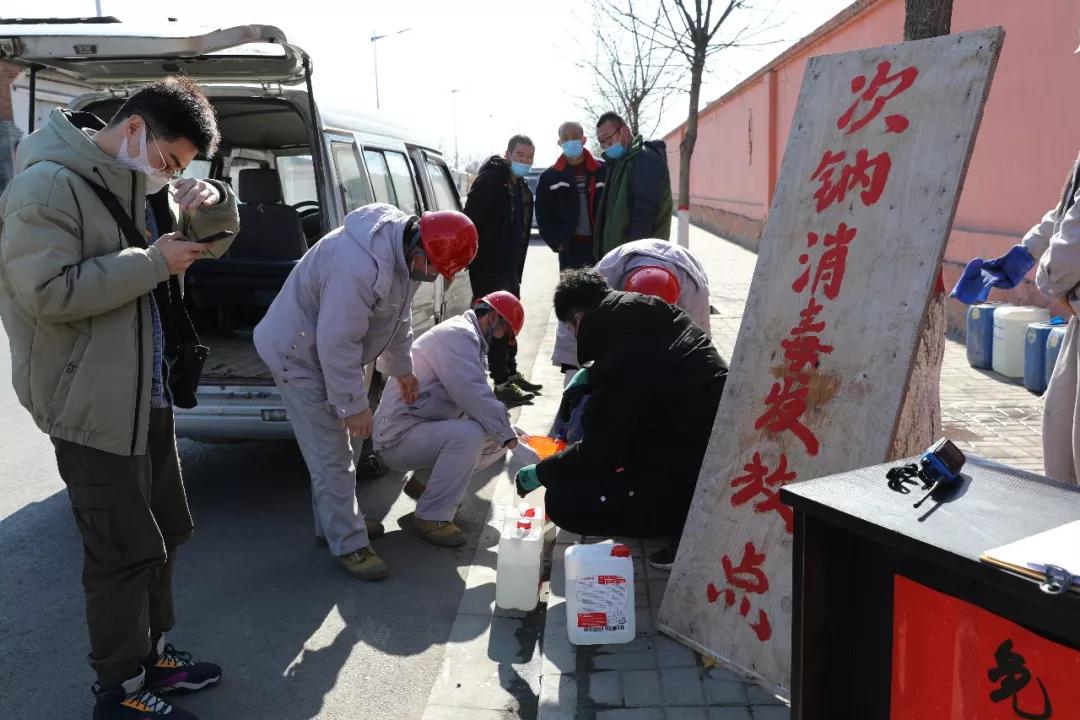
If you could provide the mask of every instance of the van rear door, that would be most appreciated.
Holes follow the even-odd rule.
[[[140,25],[116,22],[27,23],[0,19],[0,59],[30,68],[47,68],[95,85],[110,86],[145,83],[159,79],[164,75],[181,73],[198,81],[259,81],[294,84],[304,81],[307,56],[302,49],[289,43],[281,29],[267,25],[243,25],[224,28],[208,28],[169,23],[154,25]]]

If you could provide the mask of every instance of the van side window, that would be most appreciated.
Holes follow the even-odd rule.
[[[442,165],[429,159],[425,163],[438,210],[459,210],[459,201],[457,197],[457,192],[451,182],[446,168]]]
[[[405,155],[397,152],[386,152],[385,155],[398,200],[397,206],[404,212],[419,215],[421,210],[418,204],[414,185],[408,161]]]
[[[360,164],[353,143],[340,141],[332,141],[331,145],[334,161],[337,171],[339,187],[346,212],[350,212],[358,207],[371,203],[374,199],[368,180]]]
[[[397,200],[387,164],[382,152],[365,148],[364,155],[370,176],[375,198],[377,202],[397,205]]]

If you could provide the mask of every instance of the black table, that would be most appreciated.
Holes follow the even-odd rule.
[[[1012,690],[1025,679],[1011,654],[1027,647],[1029,663],[1041,657],[1032,647],[1057,643],[1055,664],[1080,670],[1080,595],[1071,592],[1056,596],[1041,592],[1037,581],[978,561],[985,551],[1080,518],[1080,490],[969,455],[962,480],[953,491],[927,501],[919,510],[911,506],[921,493],[902,495],[888,488],[885,473],[894,463],[795,484],[783,489],[780,498],[795,509],[792,668],[793,718],[827,720],[920,717],[924,720],[960,720],[961,714],[942,715],[935,702],[948,692],[972,694],[994,709],[994,715],[963,711],[969,717],[1024,717],[1009,707],[1015,698],[983,699],[991,691],[1009,693],[987,677],[1001,662],[1012,659],[996,676],[1011,672]],[[1042,636],[1006,646],[1004,635],[991,653],[980,649],[975,670],[958,669],[972,660],[964,645],[990,642],[989,633],[978,628],[1002,626],[983,610],[1020,626],[1015,637]],[[1015,692],[1023,712],[1038,718],[1042,712],[1041,677],[1050,678],[1051,668],[1032,666],[1023,692]],[[951,638],[938,627],[925,638],[895,635],[894,611],[919,627],[959,620],[965,631]],[[1052,718],[1074,718],[1072,694],[1080,694],[1079,672],[1069,689],[1047,680],[1048,694],[1056,703]],[[924,712],[897,711],[897,702],[908,708],[913,698],[924,704]],[[950,690],[947,685],[956,673],[966,673],[963,688]],[[911,598],[930,600],[913,614]],[[929,672],[942,678],[941,685],[925,681]],[[905,672],[902,686],[893,680]],[[903,686],[904,698],[892,697]]]

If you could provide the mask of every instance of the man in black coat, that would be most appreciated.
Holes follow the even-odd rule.
[[[525,135],[515,135],[510,139],[504,156],[492,156],[482,165],[468,195],[463,212],[473,221],[478,233],[478,252],[469,269],[474,302],[494,291],[505,290],[521,298],[520,287],[531,230],[533,211],[533,196],[524,178],[531,168],[535,150],[533,142]],[[511,338],[492,340],[488,357],[488,363],[497,398],[508,405],[528,403],[542,387],[529,382],[517,369],[516,360],[517,349]]]
[[[554,165],[545,170],[539,179],[536,198],[536,215],[541,238],[559,255],[559,271],[592,266],[598,260],[593,257],[593,234],[599,202],[604,185],[604,164],[594,158],[585,146],[586,141],[582,124],[570,120],[559,127],[559,144],[563,152]]]
[[[594,363],[585,372],[589,400],[583,416],[583,439],[566,450],[517,473],[520,493],[542,485],[546,487],[546,511],[558,526],[582,535],[678,538],[688,512],[728,371],[712,343],[684,311],[655,297],[611,290],[600,275],[590,270],[565,271],[555,293],[555,315],[576,333],[580,363]]]

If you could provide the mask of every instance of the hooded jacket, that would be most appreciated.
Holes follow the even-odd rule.
[[[606,182],[594,235],[594,257],[601,258],[617,246],[629,241],[648,238],[669,238],[673,204],[665,141],[659,140],[645,142],[640,135],[635,137],[623,158],[606,162]]]
[[[523,178],[513,178],[510,166],[503,157],[492,156],[482,166],[469,192],[463,212],[473,221],[478,233],[478,252],[468,269],[474,297],[479,297],[496,290],[508,290],[517,294],[523,272],[533,213],[533,195]],[[520,184],[523,200],[522,217],[512,226],[513,183]]]
[[[583,415],[583,440],[537,465],[538,480],[551,491],[580,495],[582,507],[595,507],[599,500],[608,513],[639,519],[658,535],[680,528],[690,505],[726,379],[727,368],[711,342],[683,310],[650,296],[613,291],[595,308],[584,314],[578,327],[579,363],[594,362],[589,372],[590,398]]]
[[[104,124],[86,113],[71,113],[58,109],[52,112],[45,126],[22,141],[17,156],[17,174],[0,197],[0,315],[9,338],[14,388],[21,404],[29,410],[39,428],[51,436],[118,455],[138,455],[146,453],[153,367],[153,340],[149,293],[170,277],[165,259],[156,248],[129,247],[119,226],[87,184],[89,178],[113,192],[141,232],[145,232],[145,176],[116,161],[93,142],[94,129]],[[223,230],[237,231],[238,217],[234,193],[222,183],[214,183],[223,199],[214,206],[201,208],[175,224],[180,212],[170,198],[171,219],[179,231],[204,237]],[[232,241],[228,239],[207,246],[206,257],[221,257]],[[81,130],[73,121],[90,126]]]
[[[636,268],[649,265],[663,267],[674,273],[679,281],[681,290],[677,305],[685,311],[704,333],[706,337],[711,338],[710,302],[708,277],[700,262],[688,250],[666,240],[646,239],[632,241],[616,248],[603,257],[594,268],[613,289],[620,290],[628,274]],[[553,364],[578,366],[577,341],[565,324],[559,323],[557,330],[554,352],[552,358]]]
[[[543,172],[538,181],[536,200],[536,214],[541,238],[555,251],[570,247],[574,239],[574,232],[578,224],[581,206],[574,168],[564,156],[560,156],[556,163]],[[583,149],[584,165],[587,172],[587,203],[591,228],[595,226],[598,204],[604,185],[604,163],[595,159],[587,149]]]
[[[412,373],[410,351],[412,345],[411,306],[417,283],[411,281],[404,253],[404,232],[413,219],[392,205],[373,203],[348,213],[344,225],[327,234],[300,259],[253,334],[259,355],[278,381],[324,392],[335,413],[343,419],[370,409],[363,366],[379,358],[379,370],[396,377]]]
[[[374,437],[376,450],[395,446],[409,430],[421,423],[469,417],[482,426],[486,434],[501,447],[516,436],[509,419],[505,405],[496,399],[488,383],[486,357],[490,347],[480,331],[476,314],[470,309],[461,315],[447,320],[424,333],[413,346],[413,360],[419,384],[419,396],[413,404],[405,405],[399,392],[384,392],[375,416]]]

